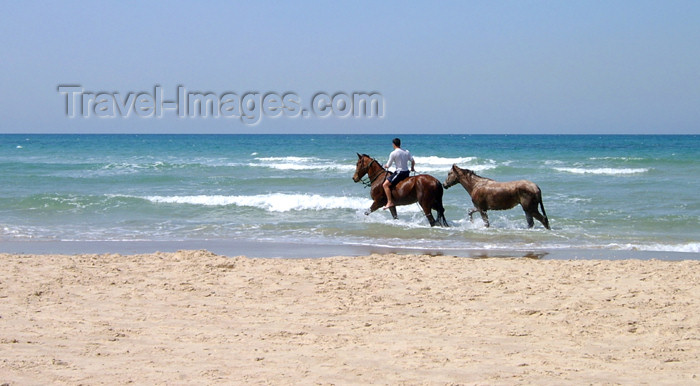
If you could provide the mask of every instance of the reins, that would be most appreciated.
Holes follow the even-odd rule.
[[[367,167],[367,174],[369,181],[370,182],[368,182],[363,179],[361,181],[363,184],[365,188],[370,187],[373,183],[380,175],[388,173],[389,172],[380,165],[380,168],[383,170],[379,172],[372,178],[369,174],[369,170],[372,164],[375,163],[379,164],[375,159],[370,157],[371,161]]]

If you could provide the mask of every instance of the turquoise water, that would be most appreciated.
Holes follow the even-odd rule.
[[[0,135],[0,241],[129,241],[210,240],[271,241],[314,244],[390,246],[416,248],[510,250],[514,249],[545,250],[568,248],[687,252],[700,253],[700,136],[603,136],[401,135],[404,145],[416,158],[418,171],[444,180],[452,163],[497,180],[530,179],[540,186],[552,230],[547,232],[539,223],[529,230],[521,208],[490,212],[491,228],[484,228],[480,218],[471,223],[465,214],[471,206],[467,193],[459,185],[445,191],[444,202],[450,228],[430,228],[417,205],[398,207],[399,220],[392,220],[388,212],[362,213],[371,203],[368,189],[352,181],[357,152],[370,154],[384,164],[392,148],[388,135]]]

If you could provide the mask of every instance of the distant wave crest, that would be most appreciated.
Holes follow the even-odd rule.
[[[661,243],[645,244],[611,244],[606,247],[625,250],[657,251],[655,252],[671,252],[694,253],[700,253],[700,242],[692,242],[684,244],[665,244]]]
[[[424,156],[426,157],[419,156],[415,156],[414,159],[419,163],[423,163],[433,165],[445,165],[450,166],[453,164],[460,164],[472,162],[476,160],[476,157],[456,157],[452,158],[448,157],[430,156]]]
[[[249,163],[248,166],[255,167],[264,167],[282,170],[295,170],[299,171],[304,170],[327,170],[350,171],[355,170],[355,165],[342,164],[331,161],[313,157],[285,156],[287,157],[258,157],[254,159],[259,163]]]
[[[493,169],[497,167],[495,161],[491,160],[485,160],[480,163],[477,157],[450,157],[428,156],[416,156],[414,158],[416,162],[416,169],[421,172],[448,172],[452,165],[456,164],[460,167],[470,169],[477,172]]]
[[[286,156],[280,157],[258,157],[254,158],[256,162],[251,162],[246,166],[255,167],[262,167],[281,170],[303,171],[306,170],[321,170],[345,172],[350,172],[355,170],[355,164],[344,164],[325,159],[314,157]],[[485,160],[484,163],[477,163],[477,157],[449,157],[427,156],[415,156],[417,172],[447,172],[452,164],[457,164],[462,167],[466,167],[476,171],[482,171],[492,169],[497,167],[495,161],[491,160]],[[385,161],[377,159],[381,163]]]
[[[274,193],[272,194],[248,195],[204,195],[182,196],[148,196],[142,198],[155,203],[184,204],[210,206],[227,206],[232,205],[244,207],[253,207],[263,209],[272,212],[284,212],[296,210],[315,210],[346,209],[359,210],[368,208],[371,204],[371,200],[357,197],[326,196],[307,194],[292,194]]]
[[[637,174],[649,172],[651,170],[648,168],[585,168],[563,167],[555,167],[554,170],[571,173],[578,174],[586,174],[609,175],[618,175]]]

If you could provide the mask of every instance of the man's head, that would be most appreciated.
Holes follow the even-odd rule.
[[[392,142],[397,148],[400,148],[401,144],[401,140],[398,138],[394,138]]]

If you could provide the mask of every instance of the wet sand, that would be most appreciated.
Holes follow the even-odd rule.
[[[274,258],[314,258],[340,256],[354,257],[375,254],[395,254],[470,257],[480,258],[493,257],[522,257],[546,259],[562,259],[566,260],[589,259],[616,260],[624,259],[659,260],[679,261],[684,260],[700,260],[700,253],[696,252],[653,251],[639,250],[609,249],[551,248],[513,249],[445,248],[416,247],[409,245],[396,246],[330,243],[323,244],[260,240],[222,239],[210,240],[189,239],[185,240],[154,241],[150,240],[105,241],[19,240],[5,240],[0,243],[0,253],[17,254],[145,254],[159,252],[176,252],[180,250],[207,250],[217,254],[231,257],[242,255],[249,257]]]
[[[622,260],[560,260],[520,258],[475,258],[395,254],[307,259],[268,259],[220,256],[206,251],[181,251],[177,253],[51,255],[0,254],[0,384],[113,384],[350,383],[578,384],[582,383],[663,384],[700,384],[700,261]]]

